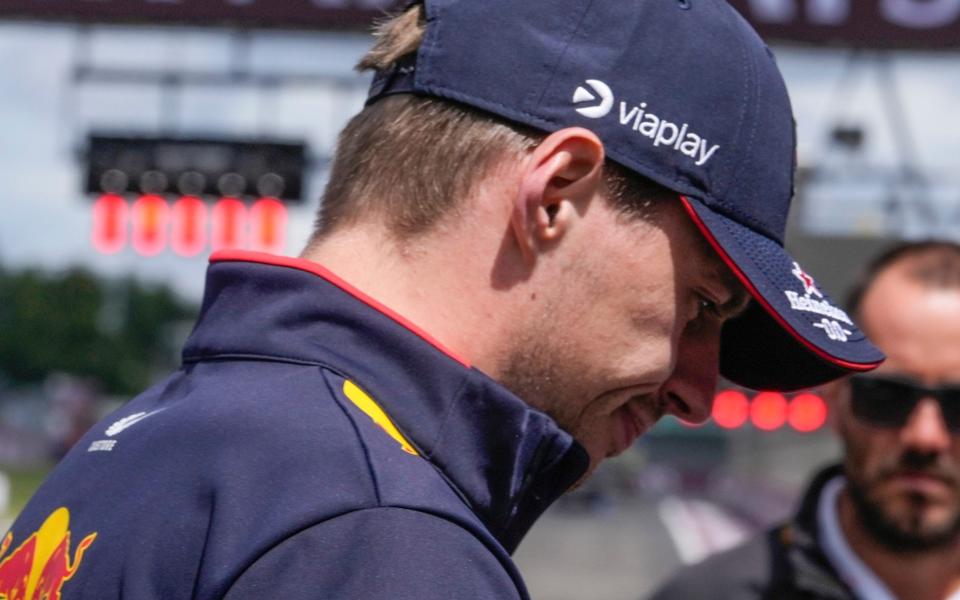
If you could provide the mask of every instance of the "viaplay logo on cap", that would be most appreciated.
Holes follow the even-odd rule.
[[[590,90],[582,86],[577,87],[572,99],[573,104],[580,104],[590,102],[591,105],[578,108],[575,110],[580,114],[589,118],[596,119],[601,118],[609,114],[614,104],[614,96],[612,91],[608,85],[599,80],[592,79],[585,81]]]
[[[652,112],[645,101],[633,106],[622,100],[619,104],[619,125],[629,127],[639,135],[653,140],[654,147],[663,147],[679,152],[693,160],[697,166],[702,166],[708,162],[721,147],[717,144],[711,145],[708,140],[693,131],[688,123],[677,124]],[[591,119],[600,119],[610,114],[615,103],[613,91],[605,82],[595,79],[585,80],[585,85],[577,86],[571,101],[577,113]]]

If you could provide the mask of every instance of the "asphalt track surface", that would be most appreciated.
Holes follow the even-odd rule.
[[[753,531],[750,527],[715,504],[701,499],[667,496],[658,498],[620,500],[591,510],[572,511],[562,506],[550,509],[533,528],[514,556],[527,582],[531,597],[536,600],[635,600],[645,597],[678,568],[734,544]]]

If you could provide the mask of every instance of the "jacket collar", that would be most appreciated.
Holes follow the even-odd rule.
[[[787,559],[790,564],[794,587],[807,591],[816,597],[834,600],[851,600],[856,596],[842,580],[834,567],[823,551],[819,532],[817,516],[820,498],[827,483],[843,473],[842,465],[833,465],[820,471],[814,478],[804,495],[795,518],[780,534],[787,545]]]
[[[355,380],[371,393],[400,430],[443,475],[510,553],[542,512],[584,474],[589,463],[585,450],[543,413],[537,411],[392,311],[354,288],[314,262],[250,252],[232,251],[212,255],[201,314],[183,352],[184,362],[239,356],[323,365]]]

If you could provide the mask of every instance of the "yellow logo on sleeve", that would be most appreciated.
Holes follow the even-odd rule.
[[[388,416],[374,400],[350,380],[345,380],[343,386],[343,392],[353,403],[379,426],[392,438],[397,441],[405,452],[414,455],[419,455],[412,445],[399,431]]]

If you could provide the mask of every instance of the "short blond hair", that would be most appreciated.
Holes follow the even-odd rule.
[[[502,161],[521,158],[543,139],[544,133],[512,123],[484,111],[449,100],[410,94],[398,94],[381,99],[366,107],[352,119],[340,134],[328,182],[316,221],[314,239],[343,226],[373,216],[383,219],[392,233],[402,239],[424,232],[444,216],[455,214],[459,199],[465,196]],[[393,67],[402,59],[417,51],[425,31],[424,7],[419,3],[375,26],[375,45],[358,63],[357,70],[385,70]],[[604,177],[608,197],[627,214],[647,217],[655,199],[676,194],[614,163],[606,161]]]

